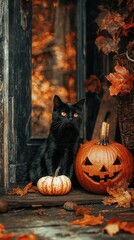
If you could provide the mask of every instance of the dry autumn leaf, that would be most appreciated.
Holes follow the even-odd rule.
[[[131,194],[131,203],[134,207],[134,189],[129,189],[129,193]]]
[[[107,191],[110,196],[106,197],[105,197],[103,201],[104,205],[110,205],[116,203],[117,203],[117,206],[115,207],[120,207],[129,208],[131,204],[132,198],[132,196],[130,190],[128,188],[128,183],[124,180],[121,181],[113,186],[114,187],[107,187]]]
[[[132,223],[128,222],[120,222],[120,220],[118,219],[112,219],[110,220],[109,220],[105,227],[104,226],[103,231],[107,233],[111,236],[112,236],[120,232],[121,231],[127,232],[131,234],[134,234],[134,225]]]
[[[83,227],[87,225],[96,226],[94,225],[99,225],[103,223],[104,215],[103,217],[100,213],[96,218],[96,216],[85,214],[84,213],[84,217],[80,219],[75,220],[68,224],[71,225],[81,225],[79,226]]]
[[[126,232],[128,232],[132,234],[134,234],[134,225],[132,223],[126,222],[121,222],[120,225],[120,229]]]
[[[23,196],[27,194],[27,193],[34,192],[38,192],[37,187],[32,185],[32,182],[28,183],[22,190],[20,187],[10,189],[10,192],[9,190],[8,195],[16,195]]]
[[[124,19],[119,13],[112,11],[113,12],[108,12],[102,20],[101,27],[100,25],[99,31],[105,30],[109,32],[112,36],[114,40],[116,34],[118,30],[118,29],[124,25],[125,25]]]
[[[100,36],[96,38],[95,43],[98,49],[102,51],[103,53],[107,55],[111,52],[115,52],[117,53],[119,48],[118,46],[118,42],[119,40],[114,41],[113,39],[109,37]]]
[[[5,240],[10,240],[14,235],[14,233],[13,232],[7,233],[3,233],[5,232],[5,228],[3,224],[0,224],[0,239]]]
[[[16,240],[36,240],[37,239],[35,234],[33,233],[29,233],[31,234],[27,234],[19,236]]]
[[[79,215],[83,215],[83,216],[90,213],[92,210],[91,208],[87,208],[82,206],[76,206],[78,207],[74,207],[74,209],[76,213],[77,217]]]
[[[8,240],[12,239],[13,236],[14,238],[15,233],[13,232],[8,233],[4,233],[5,231],[5,226],[2,224],[0,224],[0,239],[3,240]],[[36,240],[37,238],[35,234],[33,233],[28,233],[30,234],[25,234],[20,236],[14,239],[19,240]]]
[[[132,76],[126,68],[118,65],[115,66],[115,71],[117,72],[111,73],[105,76],[111,83],[112,84],[109,89],[110,90],[110,94],[111,96],[119,94],[122,95],[130,92],[132,89],[134,82],[134,76]]]
[[[122,27],[122,35],[127,36],[128,36],[129,31],[130,33],[131,28],[134,28],[134,23],[132,22],[133,23],[124,24]]]
[[[118,233],[120,230],[120,226],[119,228],[120,222],[118,219],[112,219],[110,220],[109,220],[107,224],[103,229],[103,231],[107,233],[111,236],[113,236],[113,235]]]
[[[88,214],[93,210],[90,208],[89,208],[77,205],[75,202],[66,202],[63,206],[63,208],[70,211],[71,210],[75,211],[77,216],[79,215],[83,215]]]

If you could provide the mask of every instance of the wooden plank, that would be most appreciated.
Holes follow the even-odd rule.
[[[104,195],[97,195],[89,193],[83,190],[71,190],[68,194],[61,196],[46,196],[39,193],[29,193],[21,197],[16,195],[13,196],[9,195],[1,195],[0,197],[8,201],[10,209],[11,208],[15,208],[28,207],[35,206],[33,207],[42,206],[60,206],[64,204],[65,202],[69,201],[73,201],[77,203],[78,204],[84,204],[97,203],[101,203],[104,197]]]
[[[88,226],[82,227],[74,225],[69,225],[70,222],[77,219],[82,218],[82,216],[76,216],[75,211],[66,211],[63,206],[59,207],[55,207],[36,209],[30,209],[12,210],[7,213],[1,215],[1,222],[5,227],[7,232],[11,232],[11,231],[15,232],[15,236],[13,240],[14,240],[16,236],[20,236],[22,234],[26,234],[33,233],[37,235],[37,239],[54,240],[54,239],[67,240],[73,239],[74,240],[81,240],[81,239],[85,240],[94,239],[99,240],[112,239],[119,240],[126,239],[133,240],[133,235],[121,231],[112,238],[108,234],[104,233],[103,228],[106,224],[108,220],[115,218],[115,215],[121,221],[126,221],[133,222],[134,220],[133,215],[134,217],[134,208],[130,208],[126,209],[122,208],[115,208],[115,205],[111,206],[105,206],[102,204],[90,204],[83,207],[92,208],[92,213],[94,216],[98,216],[98,214],[102,214],[104,217],[104,221],[102,225],[94,226]]]
[[[9,32],[8,7],[8,1],[6,0],[1,0],[0,3],[0,192],[4,192],[4,188],[7,187],[8,181],[7,176],[5,176],[5,172],[6,174],[8,170],[8,143],[9,139],[8,130],[8,93],[9,67],[8,50]]]
[[[110,125],[110,127],[109,136],[111,140],[115,140],[116,129],[117,121],[117,108],[116,99],[112,97],[108,99],[102,99],[98,115],[94,129],[93,136],[92,134],[92,139],[99,138],[100,138],[100,132],[101,126],[103,121],[107,121]]]

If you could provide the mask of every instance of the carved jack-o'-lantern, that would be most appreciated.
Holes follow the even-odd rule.
[[[132,155],[128,149],[122,145],[116,142],[108,140],[109,130],[109,124],[104,122],[102,125],[101,138],[92,140],[85,143],[80,147],[76,157],[75,166],[76,177],[81,185],[87,190],[91,192],[102,194],[106,193],[107,186],[112,186],[117,183],[123,179],[126,179],[130,184],[134,175],[134,160]]]

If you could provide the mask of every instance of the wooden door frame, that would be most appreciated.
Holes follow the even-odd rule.
[[[1,40],[0,49],[1,60],[0,75],[1,76],[0,83],[0,93],[1,97],[0,101],[0,110],[1,114],[0,121],[0,145],[1,149],[0,158],[0,192],[3,192],[7,190],[8,186],[8,170],[9,164],[8,166],[9,151],[8,153],[9,145],[9,123],[8,125],[9,119],[9,44],[8,46],[9,38],[9,26],[8,21],[9,23],[8,12],[8,7],[9,1],[7,0],[0,0],[0,42]]]
[[[24,96],[29,93],[28,99],[30,99],[30,90],[27,91],[25,84],[26,80],[30,83],[30,73],[26,74],[27,76],[22,77],[22,72],[25,71],[26,72],[28,67],[22,66],[22,61],[20,58],[26,55],[20,57],[20,51],[24,49],[20,46],[22,41],[27,36],[27,28],[30,28],[30,26],[24,26],[25,22],[22,18],[23,15],[19,8],[21,8],[25,0],[18,0],[16,3],[16,0],[0,0],[0,37],[1,41],[0,52],[2,61],[0,70],[0,74],[2,77],[0,83],[0,93],[2,97],[1,99],[0,110],[2,114],[0,117],[0,146],[2,150],[0,154],[0,193],[7,192],[9,188],[19,183],[16,182],[16,172],[17,162],[19,157],[25,158],[30,150],[37,145],[35,139],[31,140],[29,122],[30,104],[23,115],[24,106],[22,106],[22,118],[20,110],[17,108],[19,105],[19,101],[21,102]],[[78,33],[77,45],[78,51],[77,59],[78,73],[78,88],[84,83],[85,75],[85,67],[84,69],[85,61],[85,52],[83,49],[83,36],[80,31],[84,31],[83,26],[85,17],[82,13],[81,7],[84,8],[85,6],[85,1],[78,0],[77,12],[81,18],[79,19],[77,15],[77,20],[81,27],[77,29]],[[20,21],[16,24],[19,24],[19,30],[22,36],[18,35],[13,35],[17,32],[16,26],[13,26],[15,21]],[[22,137],[25,138],[23,151],[17,148],[22,144],[21,134],[25,135]],[[78,98],[84,97],[83,93],[78,90]],[[21,87],[24,88],[24,93],[20,94]],[[20,65],[16,66],[17,61],[21,61]],[[18,52],[14,51],[19,46]],[[82,58],[80,63],[78,59]],[[27,133],[25,132],[25,128],[27,128]],[[30,1],[27,2],[31,5]],[[10,33],[14,30],[13,34]],[[15,20],[17,16],[18,20]],[[20,129],[18,128],[22,128],[20,133]],[[20,166],[21,169],[21,163]]]

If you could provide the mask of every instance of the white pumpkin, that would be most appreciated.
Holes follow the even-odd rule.
[[[46,176],[39,179],[37,183],[37,187],[40,193],[44,194],[45,195],[63,195],[68,193],[71,189],[72,185],[71,181],[68,177],[64,175],[59,175],[61,176]]]

